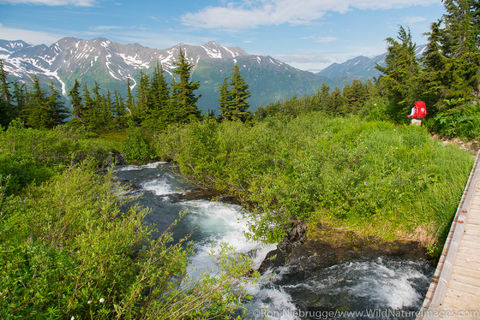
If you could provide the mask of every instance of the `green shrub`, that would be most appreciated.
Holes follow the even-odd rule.
[[[146,137],[142,132],[140,128],[136,127],[130,127],[127,131],[127,136],[126,141],[123,142],[121,148],[122,152],[126,155],[129,160],[134,161],[141,162],[145,162],[154,158],[155,157],[154,152],[148,141]]]
[[[252,127],[229,121],[219,124],[199,123],[177,128],[158,136],[157,150],[160,156],[167,155],[177,161],[182,173],[193,178],[199,183],[237,197],[247,205],[251,205],[251,228],[253,235],[271,241],[277,241],[283,237],[292,220],[299,219],[315,225],[319,222],[335,223],[343,227],[391,239],[405,236],[423,241],[427,245],[431,245],[442,236],[448,227],[461,194],[473,160],[471,155],[452,146],[447,148],[431,137],[424,127],[400,126],[385,122],[367,122],[357,117],[343,118],[330,118],[321,113],[309,113],[290,120],[268,118]]]
[[[185,239],[175,244],[168,230],[155,239],[150,238],[154,230],[143,222],[146,210],[134,206],[125,213],[120,210],[121,203],[118,196],[121,187],[113,182],[110,174],[99,176],[94,173],[94,164],[89,163],[67,169],[40,186],[29,188],[21,197],[11,196],[5,200],[0,223],[0,319],[168,319],[227,318],[239,307],[244,296],[241,289],[241,281],[251,267],[251,261],[243,256],[235,256],[225,247],[219,254],[220,270],[215,277],[206,273],[197,281],[187,280],[186,269],[192,246],[185,245]],[[234,285],[239,291],[232,290]]]
[[[6,131],[0,131],[0,175],[11,175],[7,193],[18,192],[27,185],[33,182],[43,182],[72,162],[80,162],[86,159],[93,160],[99,166],[110,153],[118,147],[114,142],[108,142],[102,139],[92,139],[88,133],[78,129],[72,129],[59,127],[53,130],[41,130],[25,128],[21,122],[14,119]]]
[[[372,97],[364,103],[360,111],[360,116],[368,121],[383,121],[390,120],[390,115],[388,112],[388,102],[385,98],[379,97]]]
[[[480,104],[467,104],[465,105],[461,105],[443,112],[437,113],[433,118],[427,121],[427,126],[434,131],[442,135],[450,137],[459,137],[466,140],[471,140],[480,138]]]

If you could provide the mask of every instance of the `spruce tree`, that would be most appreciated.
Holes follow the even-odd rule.
[[[479,48],[480,44],[479,7],[478,0],[444,0],[444,5],[447,12],[443,17],[443,21],[445,26],[442,32],[442,45],[443,53],[448,59],[445,68],[447,70],[449,89],[447,99],[466,100],[471,99],[474,95],[479,96],[480,88],[480,55]]]
[[[198,96],[193,92],[198,89],[201,83],[197,81],[195,82],[191,81],[191,73],[194,66],[188,62],[182,49],[180,49],[178,59],[174,64],[177,68],[172,71],[179,78],[172,84],[172,97],[171,101],[176,104],[177,118],[179,122],[189,122],[193,120],[199,120],[201,117],[201,113],[196,104],[200,96]]]
[[[147,74],[142,71],[141,70],[136,93],[136,102],[135,107],[132,112],[132,115],[136,123],[139,124],[144,121],[148,119],[151,113],[151,107],[149,79]]]
[[[15,118],[22,114],[23,110],[26,108],[27,94],[27,89],[25,83],[20,83],[16,81],[13,83],[14,87],[14,92],[13,97],[15,102],[15,106],[13,109],[12,118]]]
[[[362,81],[357,79],[352,81],[351,85],[346,84],[342,92],[344,98],[346,103],[347,109],[349,113],[354,113],[354,114],[358,113],[360,109],[368,98],[368,91],[366,86],[362,82]]]
[[[45,102],[46,109],[48,110],[49,118],[50,116],[47,126],[48,128],[52,128],[58,125],[63,124],[70,114],[65,105],[63,100],[61,96],[55,88],[52,81],[50,84],[50,94],[47,98]]]
[[[136,109],[135,108],[135,104],[131,89],[132,89],[130,81],[130,78],[127,78],[127,96],[126,107],[130,115],[132,114],[132,110]]]
[[[219,90],[219,101],[221,113],[221,118],[225,120],[238,120],[245,121],[249,115],[248,111],[249,106],[247,100],[250,96],[248,85],[240,73],[239,65],[235,65],[233,69],[231,77],[225,78]]]
[[[22,118],[25,119],[25,125],[34,128],[45,128],[49,127],[50,123],[51,115],[50,111],[46,105],[46,99],[45,94],[41,88],[38,77],[34,74],[33,85],[33,90],[28,92],[27,97],[26,108],[22,112]]]
[[[72,88],[69,92],[70,100],[72,106],[74,117],[75,120],[81,121],[84,113],[84,107],[82,102],[82,98],[80,92],[80,84],[77,79],[76,79]]]
[[[10,84],[6,78],[6,71],[5,73],[2,60],[0,58],[0,125],[6,127],[12,118],[13,108],[11,98],[10,88]]]
[[[342,94],[341,90],[339,88],[335,88],[332,92],[329,98],[326,111],[330,114],[333,115],[338,116],[346,114],[346,103],[345,99]]]
[[[248,85],[244,79],[240,74],[240,70],[238,66],[239,65],[235,65],[233,71],[231,79],[231,84],[232,88],[230,92],[230,96],[231,98],[229,102],[230,106],[230,111],[232,114],[232,118],[244,121],[248,118],[248,111],[249,105],[247,100],[250,96],[250,92],[248,88]]]
[[[380,79],[381,83],[387,90],[389,97],[392,102],[392,106],[391,110],[392,118],[399,122],[406,121],[411,108],[415,100],[418,100],[419,87],[418,83],[420,67],[416,59],[415,52],[415,45],[412,41],[410,30],[406,29],[401,26],[399,30],[397,40],[392,38],[385,39],[389,45],[387,55],[385,59],[386,66],[377,65],[376,68],[384,74]]]
[[[219,89],[219,100],[218,98],[221,113],[220,118],[224,120],[231,120],[231,115],[229,109],[231,97],[229,89],[229,77],[227,77],[223,80],[222,84]]]
[[[150,101],[152,101],[153,112],[155,115],[155,117],[160,117],[160,114],[165,107],[168,103],[169,99],[169,91],[168,84],[165,79],[163,69],[159,63],[157,63],[151,78],[150,83]]]
[[[84,83],[83,90],[83,94],[82,98],[83,102],[83,112],[81,121],[84,126],[91,128],[93,125],[95,113],[94,115],[94,103],[93,99],[92,99],[87,85],[85,84]]]
[[[118,90],[114,90],[114,111],[115,123],[119,128],[123,128],[126,127],[127,121],[126,117],[127,115],[127,110],[125,104],[121,95],[119,91]]]
[[[114,126],[113,120],[115,108],[112,100],[111,91],[107,89],[107,93],[103,96],[101,113],[103,125],[102,129],[110,129]]]

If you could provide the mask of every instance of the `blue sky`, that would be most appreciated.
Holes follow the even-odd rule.
[[[416,44],[426,44],[426,38],[422,34],[429,31],[430,24],[442,16],[444,9],[440,0],[234,0],[128,0],[0,0],[0,39],[14,40],[19,39],[35,44],[44,43],[48,45],[63,37],[70,36],[89,39],[99,37],[105,37],[121,43],[138,43],[145,46],[164,49],[180,42],[197,45],[213,40],[223,45],[240,47],[252,54],[270,55],[303,70],[318,71],[334,62],[341,62],[359,55],[372,56],[386,51],[385,37],[396,37],[399,24],[410,28]]]

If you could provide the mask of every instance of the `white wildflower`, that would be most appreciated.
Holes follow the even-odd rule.
[[[104,298],[100,298],[99,301],[101,303],[102,303],[106,300]]]

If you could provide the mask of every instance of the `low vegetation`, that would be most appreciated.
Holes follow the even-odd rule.
[[[357,117],[340,118],[327,116],[322,113],[310,113],[289,119],[267,118],[263,122],[250,125],[239,122],[222,122],[208,121],[172,129],[156,138],[156,151],[165,159],[172,159],[179,164],[182,174],[205,186],[235,196],[251,209],[251,230],[255,236],[270,241],[277,241],[282,239],[292,220],[302,220],[313,226],[320,222],[327,222],[361,233],[379,236],[388,240],[405,237],[423,242],[434,254],[438,253],[437,248],[441,247],[462,192],[473,161],[472,155],[453,146],[445,146],[431,137],[425,129],[420,127],[400,126],[385,122],[366,122]]]
[[[0,169],[0,289],[0,319],[46,318],[51,319],[185,319],[228,317],[234,312],[239,312],[238,308],[245,297],[241,288],[251,269],[251,261],[243,256],[234,255],[227,247],[216,253],[221,269],[215,275],[206,273],[197,280],[190,280],[186,271],[192,247],[187,238],[175,243],[169,230],[165,230],[156,238],[152,238],[155,229],[143,221],[147,210],[136,206],[127,211],[121,210],[122,204],[132,199],[120,197],[123,188],[112,180],[112,173],[98,174],[97,169],[107,151],[112,149],[112,144],[103,140],[82,138],[68,138],[62,129],[50,131],[23,128],[19,123],[0,133]]]

